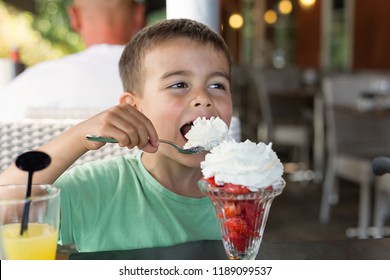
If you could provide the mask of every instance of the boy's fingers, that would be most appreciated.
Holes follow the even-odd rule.
[[[146,152],[150,153],[154,153],[159,149],[156,146],[152,145],[150,143],[148,144],[143,147],[140,147],[138,148]]]
[[[151,121],[141,112],[135,109],[135,108],[128,104],[125,104],[129,107],[127,107],[129,114],[130,112],[131,117],[136,118],[133,120],[133,124],[137,129],[139,140],[139,144],[142,145],[149,143],[155,147],[158,147],[158,136],[156,131]]]
[[[149,120],[150,124],[150,126],[146,126],[148,133],[149,139],[148,143],[149,143],[156,148],[157,148],[159,144],[158,137],[157,133],[154,127]]]
[[[148,151],[153,152],[157,150],[158,142],[158,135],[151,121],[141,112],[129,104],[121,104],[121,105],[113,107],[109,109],[100,115],[100,120],[95,124],[98,124],[95,134],[115,138],[121,147],[127,147],[132,148],[136,146],[142,150],[145,146]],[[96,149],[100,147],[92,147]],[[149,144],[150,148],[147,148]]]

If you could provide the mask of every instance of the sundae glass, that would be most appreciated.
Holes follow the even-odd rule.
[[[267,145],[263,143],[253,143],[248,140],[240,143],[232,141],[225,141],[211,150],[201,165],[203,177],[198,183],[202,193],[211,198],[220,228],[224,247],[229,259],[246,260],[255,259],[258,253],[272,202],[275,197],[281,194],[285,186],[285,182],[282,178],[283,166],[275,153],[271,148],[271,144]]]

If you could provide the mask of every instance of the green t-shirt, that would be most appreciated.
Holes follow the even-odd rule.
[[[197,240],[220,240],[221,236],[210,198],[192,198],[179,195],[165,188],[150,175],[141,162],[141,152],[140,154],[98,161],[75,167],[63,174],[54,184],[61,189],[61,210],[60,243],[65,244],[74,243],[80,252],[146,248],[166,246]]]

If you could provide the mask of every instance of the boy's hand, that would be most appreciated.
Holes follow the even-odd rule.
[[[143,114],[128,103],[125,103],[111,108],[98,114],[95,116],[77,125],[78,129],[80,132],[84,145],[87,150],[97,150],[105,144],[86,140],[85,135],[90,134],[113,138],[118,140],[120,146],[131,148],[137,147],[142,150],[153,153],[157,151],[158,143],[158,135],[151,121]]]

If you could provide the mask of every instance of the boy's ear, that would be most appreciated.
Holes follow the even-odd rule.
[[[137,97],[134,93],[130,92],[124,92],[120,97],[119,101],[121,105],[122,104],[127,103],[134,107],[138,109],[137,102]]]

